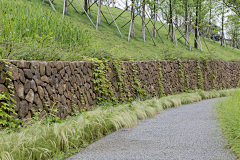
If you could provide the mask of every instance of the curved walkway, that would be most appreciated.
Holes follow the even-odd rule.
[[[118,159],[139,159],[144,160],[148,159],[169,160],[187,160],[198,159],[202,160],[219,159],[237,159],[228,149],[224,148],[226,143],[223,139],[219,124],[212,109],[215,103],[218,99],[212,99],[210,100],[206,100],[196,103],[184,105],[177,108],[171,108],[164,111],[160,114],[153,118],[145,120],[146,121],[140,123],[134,128],[130,130],[123,128],[118,131],[120,132],[115,132],[105,137],[82,150],[77,154],[67,159],[69,160],[96,159],[98,160],[103,159],[109,160]]]

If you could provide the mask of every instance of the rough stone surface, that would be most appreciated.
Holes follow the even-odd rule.
[[[34,103],[36,104],[36,108],[40,111],[43,110],[43,107],[41,99],[40,99],[38,94],[36,92],[34,95]]]
[[[31,82],[28,80],[26,80],[26,82],[24,86],[24,92],[26,95],[29,91],[31,87]]]
[[[39,97],[41,98],[39,99],[43,99],[44,95],[44,91],[42,87],[40,86],[37,87]]]
[[[21,99],[24,99],[24,87],[22,83],[20,82],[19,82],[17,91],[18,95]]]
[[[28,104],[26,100],[24,100],[20,102],[20,107],[18,113],[18,114],[21,118],[25,118],[25,117],[28,113]]]
[[[17,97],[16,98],[19,103],[26,99],[30,107],[39,111],[46,110],[47,114],[49,112],[49,108],[43,105],[46,101],[50,107],[55,102],[60,106],[59,111],[57,114],[65,119],[67,117],[66,112],[63,106],[65,106],[71,110],[73,103],[79,109],[86,107],[88,109],[97,103],[97,97],[102,96],[98,91],[94,90],[96,86],[94,82],[95,77],[94,70],[97,67],[93,63],[81,61],[75,62],[51,61],[53,62],[29,61],[10,61],[9,65],[13,67],[11,71],[13,72],[12,82],[14,85]],[[181,79],[179,68],[180,62],[178,61],[144,61],[133,63],[135,62],[122,62],[124,70],[122,77],[125,83],[121,86],[118,73],[116,71],[116,67],[112,61],[108,63],[107,79],[109,80],[109,87],[118,100],[124,99],[127,100],[131,97],[137,98],[136,90],[133,86],[135,85],[134,78],[139,79],[141,87],[145,94],[150,95],[153,97],[160,97],[159,86],[160,77],[159,72],[161,67],[164,91],[166,95],[175,94],[179,93],[187,88],[192,89],[199,88],[197,64],[199,63],[201,70],[204,90],[208,90],[226,88],[236,88],[240,81],[239,77],[240,67],[240,63],[235,62],[215,61],[202,61],[186,60],[181,62],[183,78]],[[6,81],[6,69],[0,65],[0,83],[3,89],[7,88],[8,81]],[[133,70],[137,70],[137,77],[134,77],[134,74]],[[107,99],[111,99],[110,94]],[[31,100],[33,96],[35,100]],[[26,116],[30,116],[27,112]]]
[[[45,62],[41,62],[39,63],[40,71],[40,76],[44,76],[45,74],[45,69],[46,63]]]
[[[19,77],[22,83],[25,83],[25,78],[23,70],[19,69],[19,73],[18,71],[19,75]]]
[[[10,65],[9,71],[12,73],[11,79],[14,80],[18,80],[19,78],[18,72],[18,68],[14,65]]]
[[[25,69],[23,70],[26,77],[26,78],[31,79],[33,78],[33,75],[30,69]]]
[[[26,98],[25,98],[28,102],[33,103],[34,97],[34,93],[32,89],[30,89],[26,96]]]
[[[50,83],[50,80],[45,74],[42,78],[41,76],[41,81],[48,83]]]

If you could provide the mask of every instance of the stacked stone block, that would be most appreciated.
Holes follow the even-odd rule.
[[[81,110],[85,107],[88,111],[93,106],[97,104],[97,96],[100,96],[94,89],[95,84],[93,83],[94,75],[94,63],[81,61],[69,62],[57,61],[53,62],[29,61],[17,61],[11,60],[10,63],[12,75],[12,82],[6,81],[4,72],[1,65],[0,70],[0,91],[8,92],[7,84],[11,82],[14,86],[14,98],[16,102],[15,112],[19,114],[14,117],[25,118],[31,118],[35,112],[40,112],[39,117],[43,116],[45,113],[51,113],[53,108],[58,110],[55,114],[62,119],[66,119],[70,113]],[[240,64],[236,62],[214,61],[199,61],[201,71],[204,90],[227,88],[236,88],[239,82]],[[183,75],[183,79],[181,82],[179,67],[179,61],[160,61],[163,78],[163,86],[166,95],[179,93],[182,89],[187,87],[187,81],[189,84],[189,89],[194,89],[199,88],[198,83],[198,73],[197,66],[198,62],[193,60],[186,60],[181,62]],[[159,90],[159,68],[158,61],[142,61],[138,62],[122,62],[126,73],[124,80],[124,83],[126,83],[130,92],[130,96],[134,97],[135,92],[132,86],[134,85],[133,64],[137,66],[137,77],[140,81],[142,90],[153,97],[160,95]],[[116,73],[116,69],[113,62],[109,62],[109,71],[107,72],[115,97],[119,100],[122,94],[120,93],[119,84],[119,79]],[[126,95],[129,93],[123,93]]]

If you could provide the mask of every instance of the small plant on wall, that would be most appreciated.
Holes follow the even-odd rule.
[[[1,60],[0,63],[2,70],[3,74],[5,74],[5,80],[7,84],[7,88],[4,89],[7,91],[2,91],[2,93],[0,93],[0,100],[2,101],[0,104],[0,127],[16,127],[18,123],[22,122],[21,121],[17,119],[14,118],[10,113],[17,115],[17,114],[14,109],[17,106],[13,103],[17,103],[16,102],[13,98],[14,94],[14,90],[13,92],[14,87],[12,83],[9,83],[12,81],[10,77],[12,76],[12,72],[9,71],[9,68],[11,68],[9,64],[9,62],[5,62],[4,60]],[[0,84],[3,85],[0,87],[4,87],[4,85]]]
[[[110,102],[113,104],[119,103],[118,102],[113,92],[111,83],[109,80],[109,75],[106,73],[109,72],[109,67],[107,62],[101,61],[93,64],[95,65],[94,69],[94,73],[95,79],[93,79],[93,83],[97,84],[96,85],[94,88],[94,89],[98,94],[97,98],[98,102],[99,103],[103,103]]]

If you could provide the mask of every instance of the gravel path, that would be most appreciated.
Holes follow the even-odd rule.
[[[110,160],[119,159],[140,159],[144,160],[149,159],[158,159],[171,160],[184,159],[188,160],[197,159],[205,160],[216,159],[237,159],[228,149],[224,148],[224,144],[226,144],[222,137],[221,130],[212,110],[214,103],[220,99],[212,99],[210,100],[206,100],[196,103],[184,105],[177,108],[171,108],[164,111],[160,114],[153,118],[145,120],[146,121],[140,123],[134,128],[130,130],[124,128],[105,137],[82,150],[77,154],[67,159],[70,160],[97,159],[104,159]]]

